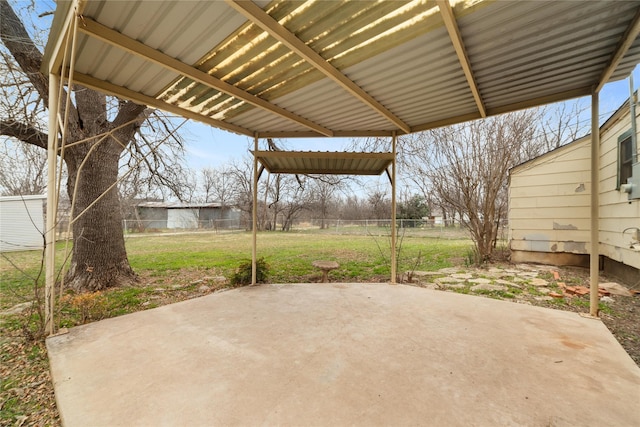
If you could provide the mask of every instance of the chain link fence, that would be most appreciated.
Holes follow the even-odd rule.
[[[391,219],[386,219],[382,220],[378,219],[352,220],[328,219],[323,220],[317,219],[307,221],[301,221],[294,223],[292,230],[313,233],[322,233],[346,235],[372,235],[377,236],[390,235],[391,225]],[[425,237],[432,237],[448,239],[464,239],[469,238],[468,230],[458,225],[450,225],[446,227],[444,223],[437,223],[433,220],[415,219],[398,219],[396,222],[398,232],[406,236]]]
[[[192,220],[182,223],[175,223],[169,224],[167,220],[123,220],[123,231],[127,234],[160,233],[208,232],[226,232],[243,231],[248,229],[249,224],[247,224],[238,217],[233,219]]]
[[[204,232],[225,233],[251,230],[251,222],[242,218],[234,218],[232,219],[218,219],[193,221],[183,224],[172,223],[170,227],[166,220],[123,220],[123,231],[127,235],[159,233],[157,234]],[[290,231],[314,234],[365,235],[381,236],[390,235],[391,219],[375,219],[353,220],[330,219],[295,220]],[[447,225],[441,222],[425,219],[397,219],[398,232],[405,236],[438,238],[447,239],[470,239],[470,232],[464,227],[459,224]],[[507,222],[501,222],[498,231],[497,242],[506,242],[507,236]],[[67,221],[63,219],[57,226],[58,239],[62,239],[66,236],[67,226]],[[275,230],[280,230],[280,223]]]

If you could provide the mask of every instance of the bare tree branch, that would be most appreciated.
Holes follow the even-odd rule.
[[[15,138],[23,142],[45,149],[47,149],[48,143],[48,135],[35,128],[29,124],[18,121],[2,119],[0,122],[0,135],[2,135]]]
[[[7,0],[0,0],[0,34],[0,38],[12,54],[20,67],[29,78],[32,83],[46,103],[48,102],[48,80],[40,71],[42,63],[42,53],[35,45],[25,29],[21,21],[17,16],[9,4]]]

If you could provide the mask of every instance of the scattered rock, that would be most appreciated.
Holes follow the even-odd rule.
[[[586,295],[590,293],[590,292],[589,288],[582,286],[566,286],[566,290],[565,288],[566,293],[570,294],[579,295]]]
[[[514,283],[513,282],[501,279],[498,279],[494,281],[496,282],[494,283],[498,284],[513,287],[520,288],[522,287],[518,284]]]
[[[532,278],[530,284],[537,287],[544,287],[548,285],[548,283],[546,280],[539,278]]]
[[[537,288],[537,291],[543,294],[549,294],[551,293],[551,289],[544,287],[541,287]]]
[[[147,306],[151,304],[151,301],[146,301],[140,305],[144,306]]]
[[[439,289],[438,285],[432,283],[428,283],[426,284],[421,284],[421,288],[422,287],[426,289],[437,290]]]
[[[448,274],[454,274],[459,272],[460,270],[460,268],[454,267],[449,267],[447,268],[443,268],[437,271],[441,272],[439,273]]]
[[[562,294],[554,292],[550,292],[548,295],[554,298],[562,298],[565,296]]]
[[[554,297],[545,295],[546,296],[538,296],[534,297],[535,300],[540,301],[550,301],[554,299],[552,298]]]
[[[25,302],[23,303],[17,304],[10,308],[1,312],[0,313],[1,316],[6,316],[10,315],[19,314],[26,310],[30,307],[32,303],[30,302]]]
[[[494,267],[492,267],[488,269],[488,272],[493,273],[502,273],[503,271],[502,269]]]
[[[464,283],[465,281],[465,279],[461,279],[452,277],[442,277],[444,278],[439,278],[434,280],[434,282],[439,284],[454,283]]]
[[[609,296],[602,296],[600,299],[601,302],[604,302],[609,303],[614,301],[614,299]]]
[[[422,277],[437,276],[442,275],[442,273],[438,271],[413,271],[413,277]]]
[[[444,288],[453,289],[461,289],[466,287],[466,285],[459,283],[443,283],[439,285]]]
[[[209,286],[205,285],[201,285],[198,289],[198,291],[203,293],[208,292],[209,292],[210,289]]]
[[[611,294],[622,296],[632,296],[631,292],[625,287],[615,282],[609,282],[605,283],[600,283],[599,288],[603,289]]]
[[[490,284],[491,282],[491,280],[483,278],[475,278],[477,279],[473,279],[469,280],[470,283],[474,283],[483,285]]]
[[[538,276],[538,272],[534,271],[522,271],[517,273],[518,276],[523,277],[535,278]]]
[[[469,273],[459,273],[455,274],[451,274],[450,276],[451,278],[468,280],[473,278],[473,275]]]
[[[502,285],[494,285],[485,283],[481,283],[471,287],[471,290],[474,291],[484,290],[485,291],[503,291],[507,290],[507,287]]]
[[[552,270],[553,276],[554,276],[554,280],[556,280],[556,281],[560,279],[560,276],[558,271]]]
[[[539,267],[528,264],[518,264],[515,266],[518,270],[525,271],[537,271]]]

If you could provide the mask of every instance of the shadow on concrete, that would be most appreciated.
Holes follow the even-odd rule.
[[[459,294],[400,285],[331,283],[325,284],[265,285],[232,290],[74,328],[64,335],[48,338],[47,343],[57,402],[65,426],[254,425],[289,425],[578,426],[640,426],[640,370],[602,323],[572,313]]]

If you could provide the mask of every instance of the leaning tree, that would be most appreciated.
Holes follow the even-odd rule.
[[[66,277],[66,285],[78,291],[93,291],[129,283],[137,279],[129,263],[124,242],[120,204],[116,183],[123,153],[138,153],[144,147],[152,153],[153,148],[140,134],[140,129],[156,112],[133,102],[115,99],[93,90],[75,84],[69,90],[73,91],[70,104],[62,108],[61,115],[68,114],[65,153],[59,152],[67,172],[66,190],[72,203],[72,217],[78,219],[72,224],[73,244],[72,254]],[[48,131],[46,122],[50,82],[47,75],[41,72],[43,53],[7,0],[0,0],[0,38],[5,48],[0,48],[2,70],[1,85],[4,97],[0,104],[0,135],[47,150]],[[163,161],[152,156],[144,159],[152,170],[154,161]]]

